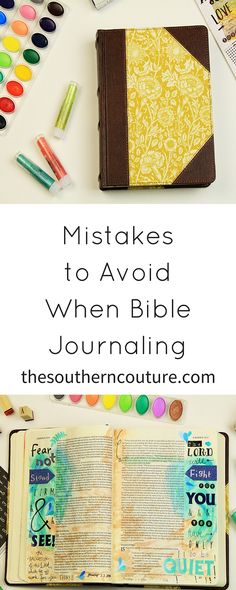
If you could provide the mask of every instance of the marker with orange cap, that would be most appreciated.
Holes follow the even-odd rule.
[[[12,408],[10,400],[8,397],[9,396],[0,395],[0,407],[3,411],[6,416],[10,415],[14,413],[14,409]]]

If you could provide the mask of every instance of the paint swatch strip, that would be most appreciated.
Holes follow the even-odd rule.
[[[67,11],[66,7],[59,2],[44,2],[38,11],[36,4],[40,4],[35,0],[31,0],[28,4],[22,2],[19,7],[9,25],[9,28],[1,41],[0,62],[0,135],[6,133],[23,99],[29,90],[47,56],[55,41],[62,25]]]
[[[126,414],[131,416],[142,417],[153,420],[157,422],[163,421],[171,423],[180,421],[183,418],[185,402],[182,400],[168,397],[151,395],[142,395],[136,396],[127,394],[118,396],[116,395],[56,395],[50,396],[50,400],[67,405],[72,405],[81,408],[92,408],[100,411],[111,412],[122,414]]]

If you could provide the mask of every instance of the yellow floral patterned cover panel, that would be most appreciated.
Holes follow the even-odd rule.
[[[129,154],[129,164],[130,186],[157,185],[171,185],[201,149],[212,135],[211,92],[209,71],[203,66],[164,28],[146,30],[126,30],[126,37],[128,112]]]

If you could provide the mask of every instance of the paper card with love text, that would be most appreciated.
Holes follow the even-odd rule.
[[[236,0],[195,0],[212,32],[217,42],[234,75],[236,76]]]

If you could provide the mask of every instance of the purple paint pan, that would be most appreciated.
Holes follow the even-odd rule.
[[[160,397],[157,397],[154,401],[152,406],[152,410],[154,417],[158,419],[162,417],[163,417],[166,412],[167,405],[165,399]]]

